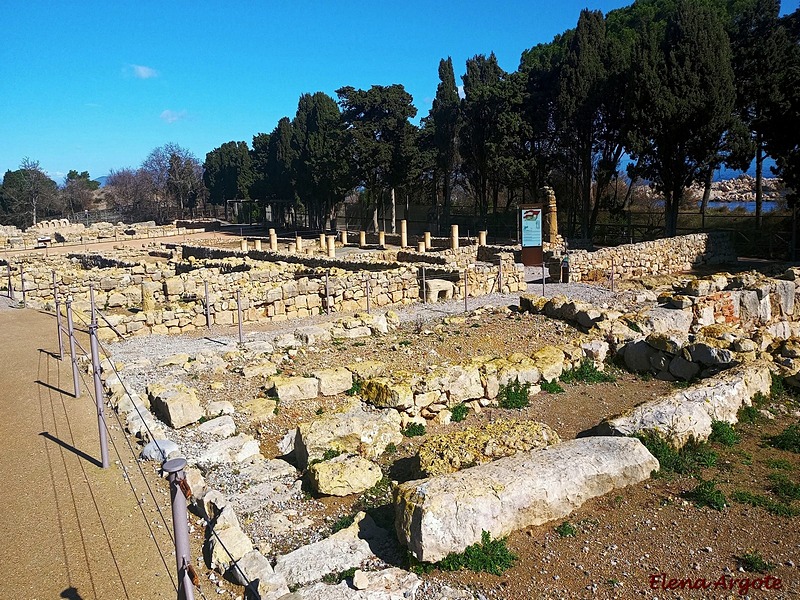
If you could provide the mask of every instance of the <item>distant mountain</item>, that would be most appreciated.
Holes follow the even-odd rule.
[[[99,182],[101,188],[105,187],[107,183],[108,176],[103,176],[99,177],[93,178],[93,180]]]

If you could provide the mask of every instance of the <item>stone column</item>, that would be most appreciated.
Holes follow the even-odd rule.
[[[248,243],[246,239],[242,239],[240,243],[241,251],[246,252],[248,251]]]
[[[303,241],[301,237],[297,236],[295,242],[296,251],[299,253],[302,253],[303,247]]]
[[[340,233],[342,246],[346,246],[348,243],[348,234],[347,230],[342,230]]]
[[[362,248],[366,247],[366,232],[362,230],[359,235],[359,246]]]
[[[542,195],[544,202],[544,206],[543,232],[543,241],[549,243],[555,243],[558,235],[556,197],[552,187],[547,186],[542,188]]]
[[[381,231],[380,233],[379,231],[379,238],[378,243],[379,247],[384,248],[385,248],[385,232]]]
[[[487,231],[479,231],[478,234],[478,245],[480,246],[484,246],[486,245],[487,235]]]
[[[418,244],[418,252],[421,253],[425,253],[426,248],[425,243],[424,241],[419,241]]]
[[[431,250],[432,246],[431,241],[431,234],[429,231],[425,231],[427,232],[424,232],[424,241],[426,250]]]
[[[327,256],[330,258],[335,258],[335,235],[331,235],[327,237]]]
[[[319,237],[320,245],[320,249],[321,251],[325,251],[327,247],[326,235],[325,233],[321,233]]]
[[[401,239],[400,244],[401,248],[406,248],[408,244],[407,241],[407,220],[403,219],[400,223],[400,233]]]
[[[278,243],[277,236],[274,229],[270,229],[269,236],[270,250],[273,251],[277,251],[278,249]]]
[[[459,229],[457,224],[451,226],[451,249],[456,251],[459,247]]]
[[[256,239],[254,242],[254,249],[259,252],[262,251],[262,240],[260,239]]]

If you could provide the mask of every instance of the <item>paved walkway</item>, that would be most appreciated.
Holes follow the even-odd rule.
[[[61,362],[52,354],[58,352],[54,317],[37,311],[9,308],[7,299],[0,299],[0,514],[3,544],[0,550],[0,598],[51,599],[175,599],[174,574],[168,489],[155,475],[148,475],[159,504],[165,507],[166,524],[155,509],[152,498],[112,415],[108,415],[111,435],[122,458],[122,462],[110,444],[111,467],[105,471],[99,467],[99,447],[96,412],[90,393],[85,390],[79,399],[71,397],[72,375],[68,360]],[[128,467],[129,483],[121,465]]]

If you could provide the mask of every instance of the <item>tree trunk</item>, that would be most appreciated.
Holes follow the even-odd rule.
[[[701,214],[702,230],[705,231],[705,217],[711,190],[712,181],[713,177],[713,170],[709,168],[706,174],[706,177],[704,183],[704,191],[701,203]]]
[[[763,179],[763,136],[759,133],[756,140],[756,178],[755,201],[756,205],[755,210],[756,226],[759,231],[762,227],[762,215],[763,193],[762,189]]]
[[[377,233],[379,231],[378,216],[378,197],[376,196],[373,201],[373,208],[372,223],[373,231]]]
[[[590,236],[589,228],[591,209],[591,194],[592,172],[592,147],[590,139],[584,150],[584,155],[582,161],[582,179],[581,186],[582,190],[581,194],[582,198],[581,223],[581,237],[587,240]]]

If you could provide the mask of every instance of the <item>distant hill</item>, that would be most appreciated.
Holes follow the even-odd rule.
[[[93,180],[99,182],[101,188],[106,186],[107,182],[108,176],[103,176],[99,177],[93,178]]]

